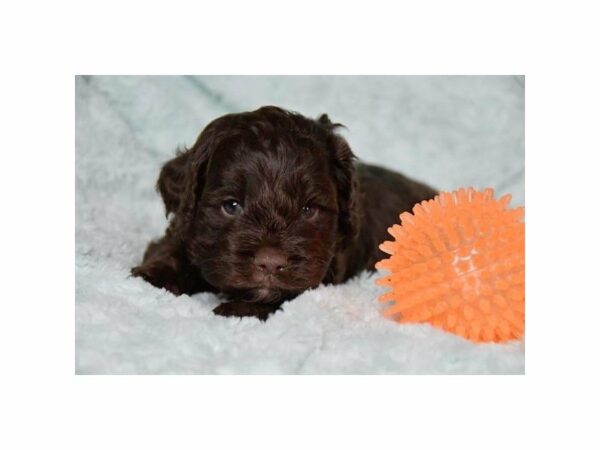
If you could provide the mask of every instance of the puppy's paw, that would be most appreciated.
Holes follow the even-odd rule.
[[[131,269],[131,276],[140,277],[151,284],[156,287],[165,289],[176,295],[180,295],[183,293],[178,282],[178,277],[175,271],[171,267],[158,264],[142,264],[144,265],[137,266]]]
[[[265,321],[269,315],[279,309],[280,304],[266,304],[250,303],[239,301],[234,301],[221,304],[212,310],[217,315],[228,317],[256,317],[262,321]]]

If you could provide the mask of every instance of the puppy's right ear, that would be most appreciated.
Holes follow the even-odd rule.
[[[201,195],[205,182],[208,164],[215,147],[217,140],[216,124],[219,118],[203,130],[193,147],[186,152],[188,156],[185,163],[185,170],[183,180],[183,188],[179,200],[176,217],[177,219],[177,227],[184,234],[191,224],[196,212],[197,204]]]
[[[174,213],[179,209],[180,203],[185,187],[185,178],[188,160],[190,156],[190,150],[176,152],[177,156],[163,165],[157,182],[156,187],[162,198],[165,205],[165,214],[167,217],[170,213]]]
[[[176,157],[164,164],[161,170],[156,186],[164,202],[166,215],[173,213],[180,217],[192,215],[198,195],[201,191],[205,176],[206,168],[215,134],[209,126],[201,133],[196,142],[190,149],[178,150]]]

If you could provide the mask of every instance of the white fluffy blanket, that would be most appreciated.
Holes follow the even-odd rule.
[[[325,112],[348,127],[344,134],[359,158],[398,170],[445,190],[463,186],[494,187],[499,194],[513,193],[514,205],[523,204],[524,114],[523,78],[516,77],[76,77],[76,372],[82,374],[160,374],[392,374],[409,373],[524,374],[524,342],[478,345],[426,325],[401,325],[384,318],[376,298],[384,290],[373,283],[375,276],[364,274],[340,286],[321,286],[288,303],[265,323],[253,318],[235,319],[215,316],[211,311],[219,302],[211,293],[177,297],[128,275],[130,267],[140,262],[146,243],[161,234],[167,224],[154,185],[161,163],[172,156],[177,146],[191,145],[207,122],[224,113],[252,109],[271,103],[313,116]]]

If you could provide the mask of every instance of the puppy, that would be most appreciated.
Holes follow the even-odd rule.
[[[437,193],[431,187],[380,167],[357,163],[349,145],[335,130],[342,125],[332,123],[325,114],[314,120],[274,106],[266,106],[252,112],[225,115],[213,121],[202,131],[195,144],[166,163],[161,170],[157,185],[171,220],[164,237],[148,245],[142,264],[132,269],[132,274],[178,295],[207,291],[220,293],[227,301],[213,310],[217,314],[227,316],[255,316],[264,320],[284,302],[322,283],[342,283],[365,269],[373,271],[375,262],[386,256],[377,248],[381,242],[388,239],[387,228],[398,221],[399,213],[411,210],[415,203],[434,197]]]

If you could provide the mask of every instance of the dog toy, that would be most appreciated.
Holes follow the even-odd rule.
[[[393,302],[383,314],[401,323],[428,323],[476,342],[502,342],[521,338],[524,331],[525,312],[524,293],[524,207],[508,209],[511,196],[506,195],[496,201],[492,188],[481,192],[469,188],[440,194],[433,199],[424,201],[414,206],[412,214],[407,212],[400,215],[401,225],[395,224],[387,230],[396,240],[381,243],[380,249],[391,256],[377,263],[375,268],[388,270],[390,274],[377,280],[378,284],[388,286],[392,289],[379,297],[380,302]]]

